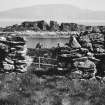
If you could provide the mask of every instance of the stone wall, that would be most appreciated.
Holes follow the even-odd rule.
[[[9,72],[13,71],[11,72],[22,72],[26,71],[28,66],[30,62],[29,60],[28,62],[29,58],[26,54],[27,50],[27,49],[25,45],[25,40],[21,37],[17,35],[12,35],[14,34],[10,35],[9,35],[5,37],[0,37],[0,45],[1,43],[0,48],[0,54],[1,54],[3,55],[1,59],[0,60],[1,63],[0,68],[1,70],[0,71],[4,72],[8,71]]]

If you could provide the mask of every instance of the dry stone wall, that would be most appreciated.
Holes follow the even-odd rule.
[[[0,64],[1,70],[1,71],[5,72],[6,71],[12,72],[10,71],[17,72],[22,72],[26,71],[29,64],[29,57],[26,55],[27,49],[25,45],[25,40],[21,37],[17,35],[9,35],[5,37],[0,37],[0,45],[1,43],[0,50],[1,50],[0,53],[2,58],[0,59],[1,65]]]
[[[70,38],[70,42],[68,44],[69,49],[68,49],[67,53],[63,51],[62,52],[64,53],[61,53],[61,57],[68,59],[69,57],[69,59],[68,63],[71,59],[72,64],[71,62],[71,68],[70,66],[69,71],[71,70],[73,72],[77,74],[79,74],[83,77],[81,78],[90,78],[95,77],[96,71],[97,73],[96,64],[99,60],[94,57],[94,53],[92,53],[92,51],[88,48],[82,47],[84,46],[80,44],[79,41],[77,41],[76,37],[72,36]]]

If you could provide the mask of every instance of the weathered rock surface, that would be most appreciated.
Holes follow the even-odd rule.
[[[21,23],[21,25],[16,24],[11,26],[8,26],[4,28],[0,28],[1,31],[11,31],[9,32],[13,31],[11,32],[18,31],[24,31],[28,30],[37,31],[55,31],[53,32],[58,31],[69,32],[74,31],[72,32],[76,31],[78,32],[82,32],[91,33],[89,32],[98,33],[105,33],[105,26],[89,26],[73,23],[66,23],[62,22],[64,23],[59,23],[59,24],[55,21],[51,20],[49,24],[43,20],[39,20],[41,21],[26,21]]]
[[[50,29],[49,27],[50,31],[59,31],[60,29],[59,24],[55,21],[50,21]]]
[[[64,31],[78,31],[78,25],[74,23],[61,23],[61,30]]]

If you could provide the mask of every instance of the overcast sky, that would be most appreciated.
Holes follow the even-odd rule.
[[[22,7],[27,6],[35,5],[40,4],[71,4],[77,6],[81,8],[86,9],[96,10],[97,12],[97,10],[100,11],[100,10],[105,11],[105,0],[0,0],[0,11],[4,11],[9,9]]]

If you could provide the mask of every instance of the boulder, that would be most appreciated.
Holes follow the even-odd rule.
[[[96,52],[99,53],[105,53],[105,49],[101,48],[103,47],[98,47],[97,49],[96,47]]]
[[[70,39],[68,46],[71,48],[78,49],[76,48],[81,48],[81,46],[77,40],[74,36],[71,36]]]
[[[86,42],[85,41],[82,45],[82,47],[86,48],[90,51],[93,51],[92,43]]]
[[[77,69],[83,72],[83,76],[85,74],[91,74],[89,75],[94,74],[93,77],[95,75],[96,71],[96,67],[95,63],[87,59],[83,59],[85,58],[82,59],[78,61],[75,61],[74,63],[74,67],[79,68]]]
[[[14,65],[10,64],[6,62],[3,63],[4,67],[4,70],[11,71],[9,70],[14,70]]]

